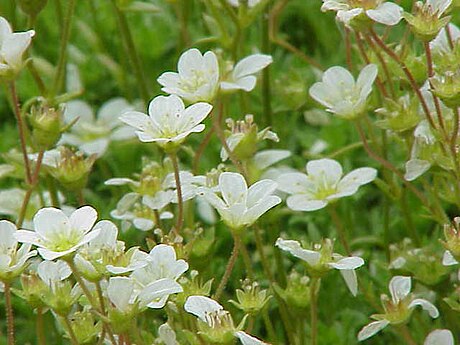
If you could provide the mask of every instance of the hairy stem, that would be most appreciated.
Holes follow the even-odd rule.
[[[182,189],[181,185],[180,176],[180,172],[178,163],[177,154],[178,153],[174,152],[170,154],[170,157],[173,165],[174,173],[176,188],[178,203],[178,213],[176,223],[176,227],[175,225],[174,232],[177,234],[179,234],[182,228],[184,220],[183,201]]]
[[[240,246],[240,241],[241,241],[238,235],[234,234],[233,233],[234,244],[230,259],[229,260],[227,265],[223,276],[219,284],[215,294],[213,297],[214,299],[219,300],[224,290],[233,270],[235,264],[238,257]]]
[[[14,319],[12,303],[11,298],[11,286],[9,282],[4,282],[5,305],[6,314],[7,330],[7,344],[9,345],[13,345],[15,344]]]
[[[310,286],[310,320],[311,336],[311,340],[310,345],[317,345],[318,318],[318,296],[317,292],[320,282],[320,278],[312,278]]]

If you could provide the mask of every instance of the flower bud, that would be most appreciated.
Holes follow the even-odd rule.
[[[440,77],[431,78],[430,80],[432,85],[432,92],[443,101],[444,104],[449,107],[455,109],[460,106],[460,76],[458,72],[454,73],[447,73]]]
[[[43,10],[47,3],[47,0],[18,0],[18,4],[21,10],[26,14],[31,17],[35,17]]]
[[[410,26],[414,34],[421,40],[425,42],[430,42],[436,37],[440,30],[450,22],[451,17],[447,16],[441,17],[448,8],[437,8],[428,1],[424,3],[418,1],[415,5],[415,15],[405,13],[404,17]]]
[[[28,117],[32,132],[32,140],[36,149],[45,151],[54,147],[59,140],[61,136],[63,123],[62,118],[62,108],[55,109],[57,108],[48,107],[44,102],[40,104],[32,107]]]
[[[444,234],[446,240],[442,242],[444,246],[453,256],[457,261],[460,261],[460,230],[459,232],[460,226],[460,217],[455,217],[453,225],[447,224],[444,227]]]
[[[82,189],[86,186],[88,177],[96,158],[95,154],[85,159],[83,154],[79,152],[76,153],[66,147],[61,150],[61,158],[56,167],[50,169],[51,175],[60,182],[64,188],[74,191],[78,191]]]
[[[276,293],[280,295],[289,307],[292,307],[302,309],[306,309],[310,304],[310,291],[309,282],[310,280],[308,276],[302,276],[296,272],[292,272],[288,277],[287,284],[286,288],[283,290],[277,285],[274,286]]]
[[[20,279],[22,290],[15,291],[18,296],[27,301],[27,303],[31,305],[31,307],[36,308],[40,307],[44,305],[40,298],[41,295],[47,290],[47,286],[45,284],[38,276],[35,272],[32,271],[28,274],[23,274]]]
[[[94,344],[96,336],[101,332],[102,328],[102,323],[96,323],[93,316],[90,312],[85,310],[86,311],[78,312],[74,313],[70,319],[70,323],[79,344]]]
[[[243,289],[236,290],[238,302],[230,301],[232,303],[238,308],[242,310],[246,314],[256,314],[260,312],[264,307],[268,301],[272,297],[267,295],[267,290],[261,290],[257,282],[250,283],[247,279],[243,284]]]
[[[415,96],[411,98],[407,95],[400,98],[396,101],[391,99],[385,99],[384,107],[374,111],[383,117],[375,123],[380,127],[383,129],[395,132],[406,132],[413,129],[421,120],[419,113],[419,105],[418,100]]]
[[[217,310],[217,311],[206,313],[206,322],[199,320],[198,323],[198,328],[203,337],[207,340],[212,344],[234,344],[234,335],[235,329],[231,315],[227,311],[223,310]]]

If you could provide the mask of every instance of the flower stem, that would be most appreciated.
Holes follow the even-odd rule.
[[[351,252],[350,247],[346,238],[346,233],[339,216],[337,212],[336,205],[332,204],[327,208],[335,225],[339,239],[339,240],[344,248],[347,255],[351,257]]]
[[[182,228],[184,220],[183,204],[183,200],[182,189],[180,178],[180,173],[178,161],[176,152],[174,152],[169,154],[173,165],[174,173],[176,188],[178,203],[178,214],[176,224],[174,231],[177,234],[175,235],[179,234]]]
[[[63,85],[64,81],[65,70],[67,57],[67,48],[70,36],[72,17],[75,10],[76,0],[69,0],[68,5],[67,12],[63,20],[62,32],[61,37],[59,56],[57,68],[54,81],[54,87],[51,94],[52,98],[56,96],[60,91]]]
[[[25,125],[21,114],[17,92],[14,81],[9,84],[12,101],[13,111],[17,121],[19,136],[24,163],[25,170],[26,176],[26,183],[30,183],[32,178],[29,159],[27,153],[26,141],[25,132]]]
[[[101,312],[101,311],[94,299],[93,296],[84,282],[73,260],[75,260],[73,258],[66,260],[66,261],[70,268],[72,272],[75,279],[80,286],[91,305],[94,308],[98,311]]]
[[[312,278],[310,286],[310,320],[311,336],[311,340],[310,345],[317,345],[317,339],[318,317],[318,298],[317,300],[318,295],[320,280],[319,278]]]
[[[146,104],[149,100],[149,94],[148,87],[146,82],[138,52],[135,45],[125,14],[119,9],[115,0],[112,0],[112,4],[118,21],[118,25],[120,32],[122,38],[124,42],[126,52],[131,62],[137,81],[142,98]]]
[[[230,259],[226,267],[224,275],[221,280],[215,294],[213,298],[217,300],[221,297],[221,295],[223,292],[230,277],[235,264],[238,257],[240,246],[240,241],[241,241],[238,235],[234,234],[233,233],[234,244]]]
[[[198,147],[195,154],[193,162],[193,174],[197,174],[199,170],[199,166],[200,160],[213,135],[214,131],[214,127],[211,127],[206,134],[204,138]]]
[[[7,340],[8,340],[7,344],[10,345],[14,345],[15,343],[14,332],[14,320],[13,309],[11,299],[11,286],[9,282],[4,282],[5,305],[6,312],[7,330]]]
[[[38,345],[46,345],[46,338],[44,333],[43,318],[43,311],[42,307],[38,307],[37,309],[36,326],[36,333]]]
[[[70,322],[67,316],[62,318],[63,320],[71,340],[72,344],[75,345],[79,345],[79,343],[74,331]]]
[[[399,327],[400,333],[404,339],[407,345],[414,345],[418,344],[416,342],[411,335],[407,327],[407,325],[403,325]]]

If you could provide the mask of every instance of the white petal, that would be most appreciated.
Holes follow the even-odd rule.
[[[158,335],[162,342],[166,345],[177,345],[176,336],[174,330],[170,327],[168,323],[163,323],[158,329]]]
[[[132,279],[127,277],[111,277],[107,289],[107,295],[111,302],[122,312],[127,310],[130,304],[130,300],[134,289],[134,283]]]
[[[411,159],[406,163],[405,168],[406,166],[406,171],[404,177],[404,179],[408,181],[412,181],[416,179],[427,171],[431,167],[431,163],[429,161],[417,159]]]
[[[390,281],[389,285],[390,295],[391,293],[393,303],[395,304],[400,303],[398,302],[402,300],[410,293],[411,289],[411,279],[410,277],[400,276],[394,276]]]
[[[105,185],[112,185],[117,186],[129,184],[135,185],[135,186],[139,184],[137,182],[132,180],[133,179],[125,178],[112,178],[104,182]]]
[[[62,234],[69,234],[70,230],[70,222],[68,217],[59,209],[51,207],[47,207],[39,210],[35,215],[33,219],[34,227],[37,234],[45,239],[52,240],[56,236],[62,236]]]
[[[96,221],[98,216],[97,212],[93,207],[89,206],[83,206],[74,211],[71,215],[69,219],[72,229],[77,230],[83,233],[90,231]]]
[[[356,273],[353,269],[347,270],[349,269],[341,269],[340,272],[348,288],[354,297],[355,295],[356,297],[358,290],[358,285]]]
[[[213,107],[209,103],[199,102],[201,103],[196,103],[186,108],[181,117],[182,125],[176,129],[181,132],[188,130],[192,128],[200,123],[208,116],[211,111]]]
[[[315,211],[324,208],[329,203],[325,200],[318,200],[312,199],[310,195],[304,194],[298,194],[287,197],[287,202],[287,206],[291,209],[295,211]]]
[[[135,111],[130,111],[125,113],[121,116],[119,118],[122,122],[132,127],[139,129],[143,131],[148,129],[150,124],[149,117],[149,116],[141,112]]]
[[[15,69],[20,68],[22,64],[22,56],[24,52],[30,44],[31,38],[35,35],[35,31],[31,30],[30,31],[24,32],[14,33],[8,36],[3,43],[2,48],[3,57],[8,64]]]
[[[310,183],[306,174],[295,172],[297,173],[289,173],[281,175],[277,180],[278,186],[277,188],[281,191],[291,194],[296,194],[305,192],[310,184]]]
[[[240,340],[243,345],[268,345],[268,344],[254,337],[253,337],[246,333],[242,331],[237,331],[236,333],[235,331],[235,336]]]
[[[15,249],[17,244],[17,240],[14,235],[17,230],[16,226],[12,223],[6,220],[1,220],[0,223],[0,254],[7,254],[11,249]]]
[[[290,156],[291,152],[287,150],[266,150],[256,153],[253,159],[254,165],[260,170],[264,170],[268,167]]]
[[[32,244],[37,246],[41,246],[42,242],[40,241],[40,237],[36,232],[24,230],[17,230],[14,235],[14,236],[18,242]]]
[[[257,182],[250,186],[248,190],[247,199],[247,206],[250,207],[261,201],[266,198],[274,192],[277,188],[277,182],[267,179],[257,181]]]
[[[455,344],[452,332],[450,330],[444,329],[438,329],[433,331],[429,334],[425,340],[424,345],[453,345]]]
[[[341,178],[343,173],[341,165],[337,161],[330,159],[325,158],[325,159],[314,160],[307,163],[306,168],[308,174],[317,177],[325,178],[326,182],[330,185],[335,185]]]
[[[105,120],[110,126],[114,122],[116,123],[120,115],[124,113],[133,109],[133,108],[124,98],[118,97],[109,100],[102,105],[97,114],[98,119]]]
[[[282,238],[278,238],[275,244],[276,246],[285,251],[287,251],[294,256],[303,260],[311,266],[315,266],[319,262],[321,255],[320,253],[302,248],[299,242],[294,240],[283,240]]]
[[[245,203],[247,198],[248,188],[246,182],[244,178],[240,173],[225,172],[219,175],[219,186],[224,200],[229,206],[234,204],[241,203]]]
[[[458,262],[453,256],[450,251],[446,250],[443,255],[442,264],[445,266],[449,266],[458,264]]]
[[[189,296],[186,301],[184,305],[184,309],[188,312],[196,316],[205,323],[206,321],[206,314],[220,310],[223,310],[223,307],[217,302],[210,298],[203,296]]]
[[[371,9],[366,11],[367,16],[373,20],[379,23],[391,26],[398,24],[402,17],[403,12],[404,12],[402,8],[396,4],[391,2],[384,2],[375,9]]]
[[[386,320],[382,320],[380,321],[376,321],[372,322],[364,327],[358,334],[358,340],[361,341],[365,340],[371,337],[387,326],[390,322]]]
[[[164,278],[166,279],[161,279],[154,282],[145,287],[140,293],[138,297],[140,304],[141,308],[148,305],[152,300],[161,299],[170,295],[171,294],[179,293],[183,291],[182,286],[170,278]],[[165,305],[162,303],[164,305],[158,305],[157,308],[161,308]]]
[[[273,58],[269,55],[259,54],[255,54],[244,58],[237,63],[234,69],[233,74],[234,78],[237,79],[259,72],[273,62]]]
[[[358,77],[357,82],[357,87],[361,90],[360,95],[365,100],[372,90],[372,86],[377,76],[378,72],[378,67],[374,64],[369,64],[362,69]]]
[[[352,19],[361,14],[362,12],[363,14],[363,9],[361,8],[355,8],[353,9],[344,11],[340,10],[338,11],[337,15],[337,19],[341,21],[345,24],[348,25]]]
[[[364,261],[362,258],[354,256],[355,257],[345,257],[334,263],[330,263],[329,265],[334,268],[340,270],[353,270],[360,267],[364,265]]]
[[[344,177],[339,183],[337,187],[337,191],[341,194],[344,193],[351,195],[355,193],[360,186],[369,183],[374,180],[377,176],[377,170],[372,168],[360,168],[354,170],[346,175]]]
[[[416,306],[420,306],[426,311],[429,313],[430,317],[435,318],[439,317],[439,312],[437,308],[430,302],[424,299],[414,299],[408,306],[408,308],[412,308]]]
[[[266,197],[255,205],[249,208],[244,215],[244,221],[247,227],[251,225],[259,218],[270,209],[282,202],[281,201],[281,198],[273,195]]]

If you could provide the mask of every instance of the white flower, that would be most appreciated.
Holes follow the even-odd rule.
[[[132,273],[131,277],[135,279],[137,283],[144,287],[149,285],[156,281],[166,278],[175,281],[186,271],[188,270],[188,263],[181,259],[177,260],[175,251],[173,247],[163,244],[159,244],[153,248],[145,259],[146,265],[137,269]],[[163,297],[151,302],[147,305],[150,308],[162,308],[166,303],[168,296]]]
[[[347,25],[356,17],[363,14],[375,22],[391,26],[398,24],[401,19],[402,19],[403,9],[395,3],[389,2],[385,2],[382,0],[358,1],[350,0],[323,0],[323,4],[320,10],[325,11],[331,10],[337,12],[337,19]]]
[[[88,155],[96,154],[99,157],[105,153],[111,141],[117,141],[126,140],[134,137],[134,131],[130,128],[126,126],[119,120],[119,116],[128,111],[134,110],[134,107],[127,103],[126,99],[120,98],[114,98],[104,103],[99,110],[96,117],[90,106],[85,102],[80,100],[76,100],[68,102],[64,113],[64,120],[68,125],[78,119],[76,123],[71,128],[69,133],[64,133],[59,144],[67,144],[77,146],[79,150]]]
[[[155,142],[163,147],[169,144],[178,145],[182,143],[189,134],[204,131],[205,125],[201,123],[208,115],[212,109],[211,105],[203,102],[197,103],[185,108],[183,101],[177,95],[166,96],[158,96],[151,101],[148,109],[149,115],[139,112],[127,112],[119,118],[127,124],[137,129],[136,133],[140,141],[145,142]]]
[[[23,66],[23,54],[30,44],[32,38],[35,34],[35,30],[30,30],[26,32],[19,32],[13,33],[11,26],[5,18],[0,17],[0,76],[9,77],[13,77],[20,71]]]
[[[221,328],[222,332],[231,332],[234,336],[238,338],[243,345],[267,345],[267,343],[263,342],[256,338],[251,336],[244,332],[235,328],[233,325],[233,321],[230,314],[226,311],[223,308],[219,303],[210,298],[203,296],[189,296],[184,305],[184,309],[197,317],[209,327],[213,329]]]
[[[375,179],[377,175],[376,169],[366,167],[356,169],[344,176],[341,165],[337,161],[330,159],[320,159],[307,162],[306,168],[307,174],[299,173],[289,173],[281,175],[277,181],[279,186],[278,189],[291,195],[287,199],[287,204],[289,208],[298,211],[312,211],[321,209],[337,199],[355,194],[362,185],[369,183]]]
[[[97,211],[93,208],[89,206],[84,206],[74,211],[69,217],[61,210],[53,207],[43,208],[37,212],[33,219],[34,227],[34,231],[20,230],[16,231],[15,235],[16,239],[20,242],[32,244],[37,246],[39,254],[46,260],[52,260],[72,254],[79,248],[93,239],[99,234],[99,230],[91,231],[94,224],[97,218]]]
[[[389,286],[391,298],[390,300],[387,296],[382,297],[382,303],[385,310],[385,314],[378,314],[371,316],[378,321],[372,322],[364,327],[358,334],[358,340],[361,341],[368,339],[390,324],[394,324],[397,325],[406,322],[410,317],[413,310],[416,306],[420,306],[429,313],[430,317],[435,318],[439,317],[439,311],[432,303],[424,299],[419,298],[415,298],[410,294],[411,288],[411,278],[403,276],[396,276],[391,279]]]
[[[69,278],[72,273],[70,268],[64,261],[60,260],[56,261],[57,262],[45,260],[40,263],[37,268],[37,272],[39,277],[50,289],[54,291],[58,284],[68,278]]]
[[[425,340],[424,345],[454,345],[455,343],[452,332],[450,330],[444,329],[436,329],[429,334]]]
[[[351,293],[356,296],[358,289],[358,285],[355,270],[365,264],[362,258],[356,256],[350,257],[344,257],[338,254],[332,252],[332,241],[326,239],[322,245],[314,248],[318,250],[309,250],[302,248],[299,242],[294,240],[283,240],[282,238],[278,238],[275,245],[281,249],[306,262],[309,269],[310,269],[317,273],[325,273],[331,269],[335,269],[339,270],[347,285]]]
[[[17,230],[14,224],[6,220],[0,220],[0,281],[7,282],[20,275],[27,265],[27,260],[37,254],[36,250],[30,251],[31,247],[31,244],[23,244],[18,250],[18,242],[14,236]]]
[[[367,99],[372,90],[372,86],[378,74],[377,65],[371,64],[362,69],[356,82],[350,72],[345,68],[338,66],[332,67],[325,71],[322,77],[322,81],[314,84],[309,90],[310,96],[318,102],[327,107],[326,110],[346,119],[353,119],[363,114],[366,109]]]
[[[135,306],[141,309],[145,309],[152,300],[165,299],[171,294],[182,292],[182,288],[176,281],[169,279],[160,279],[139,290],[136,287],[136,283],[132,278],[126,277],[110,277],[107,289],[107,294],[109,299],[114,305],[118,311],[128,314],[133,311]]]
[[[231,71],[228,76],[224,78],[220,85],[221,89],[226,92],[230,91],[243,90],[247,92],[252,91],[256,84],[257,79],[254,75],[262,70],[274,61],[270,55],[259,54],[255,54],[244,58],[237,63]]]
[[[248,188],[244,178],[240,173],[224,172],[219,177],[219,190],[222,197],[220,197],[212,190],[208,188],[203,188],[203,195],[210,204],[215,207],[225,223],[234,230],[237,230],[251,225],[261,216],[270,209],[280,203],[281,199],[273,194],[277,187],[276,182],[269,180],[260,180]]]
[[[198,49],[192,48],[183,53],[180,57],[178,63],[178,73],[172,72],[165,72],[157,79],[158,83],[163,86],[162,91],[172,95],[178,96],[191,103],[195,103],[200,101],[211,102],[214,98],[218,89],[219,83],[219,67],[216,55],[211,50],[202,55]]]

